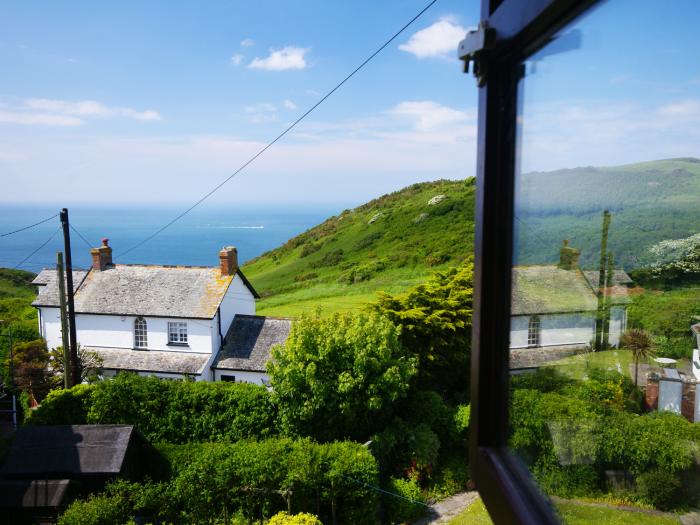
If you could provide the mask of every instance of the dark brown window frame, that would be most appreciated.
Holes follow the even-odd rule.
[[[524,59],[545,45],[554,33],[595,4],[596,0],[482,0],[482,18],[480,27],[491,32],[491,36],[483,39],[490,46],[478,56],[477,70],[480,74],[477,152],[477,194],[475,240],[474,309],[472,345],[470,453],[471,475],[494,522],[541,525],[560,523],[549,500],[542,495],[527,470],[508,448],[509,343],[516,151],[516,117],[518,113],[518,87]]]

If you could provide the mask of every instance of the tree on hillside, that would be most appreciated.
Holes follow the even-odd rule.
[[[644,330],[638,329],[630,329],[623,334],[620,339],[621,346],[630,350],[634,359],[635,367],[635,374],[634,383],[636,387],[638,383],[638,366],[640,360],[645,360],[653,355],[653,339],[650,333]]]
[[[371,310],[385,316],[402,329],[400,338],[404,347],[419,360],[419,371],[416,379],[419,389],[434,390],[450,397],[465,397],[468,393],[472,316],[473,276],[473,262],[469,260],[460,267],[437,273],[426,283],[414,287],[405,294],[395,296],[385,293],[379,293],[378,301],[370,306]]]
[[[410,380],[416,372],[416,359],[406,355],[399,342],[399,329],[386,319],[376,314],[337,314],[329,318],[317,316],[305,316],[295,323],[285,345],[274,347],[272,351],[273,358],[268,364],[274,396],[284,425],[289,432],[298,435],[310,436],[323,441],[347,438],[365,440],[375,431],[383,428],[392,417],[394,402],[406,395]]]

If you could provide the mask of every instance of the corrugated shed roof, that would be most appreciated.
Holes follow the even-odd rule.
[[[179,374],[188,374],[197,375],[202,373],[211,355],[191,352],[159,351],[95,347],[84,347],[88,350],[96,353],[103,359],[102,368],[104,369],[138,371],[143,372],[157,372]]]
[[[512,301],[511,311],[513,315],[526,315],[552,313],[565,313],[591,311],[597,310],[597,297],[580,270],[564,270],[552,265],[541,266],[522,266],[513,268]]]
[[[222,275],[218,267],[157,266],[145,265],[115,265],[102,271],[90,271],[83,275],[74,297],[76,313],[152,316],[156,317],[213,318],[234,276]],[[46,281],[47,285],[32,304],[36,306],[58,306],[58,288],[56,284],[55,272],[51,275],[52,270],[43,270],[35,281]],[[258,295],[239,270],[238,275],[254,296]]]
[[[0,470],[0,475],[22,477],[26,476],[39,477],[57,475],[67,476],[74,475],[113,475],[121,472],[128,447],[133,437],[133,426],[127,425],[61,425],[59,426],[26,426],[19,429],[16,434],[3,466]]]
[[[270,357],[271,347],[276,344],[284,344],[289,336],[292,323],[291,319],[244,315],[236,315],[225,337],[225,344],[218,356],[213,366],[220,369],[265,372],[265,366]]]
[[[38,286],[38,293],[37,297],[31,304],[35,306],[39,305],[44,306],[60,306],[59,301],[59,294],[58,281],[55,269],[44,269],[36,276],[32,283]],[[74,269],[72,273],[73,277],[73,287],[74,293],[80,287],[88,273],[88,270],[76,270]]]

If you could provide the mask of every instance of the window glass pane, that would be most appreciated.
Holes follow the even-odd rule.
[[[696,450],[700,450],[700,434],[693,422],[700,421],[700,389],[695,388],[700,366],[697,354],[700,314],[700,71],[697,30],[700,4],[689,2],[621,1],[605,3],[554,36],[550,43],[524,62],[519,98],[514,251],[510,332],[511,372],[510,446],[524,461],[545,493],[565,498],[585,498],[620,502],[665,511],[700,505],[700,492],[688,488],[700,480]],[[574,512],[558,504],[565,521]],[[611,522],[612,516],[598,515],[597,522]]]

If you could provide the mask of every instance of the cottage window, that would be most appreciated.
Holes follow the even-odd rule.
[[[147,323],[145,319],[141,317],[137,317],[134,322],[134,348],[147,348]]]
[[[188,344],[187,324],[186,322],[168,322],[168,340],[169,344]]]
[[[535,347],[540,346],[540,336],[541,324],[540,317],[535,315],[529,318],[528,327],[528,347]]]

